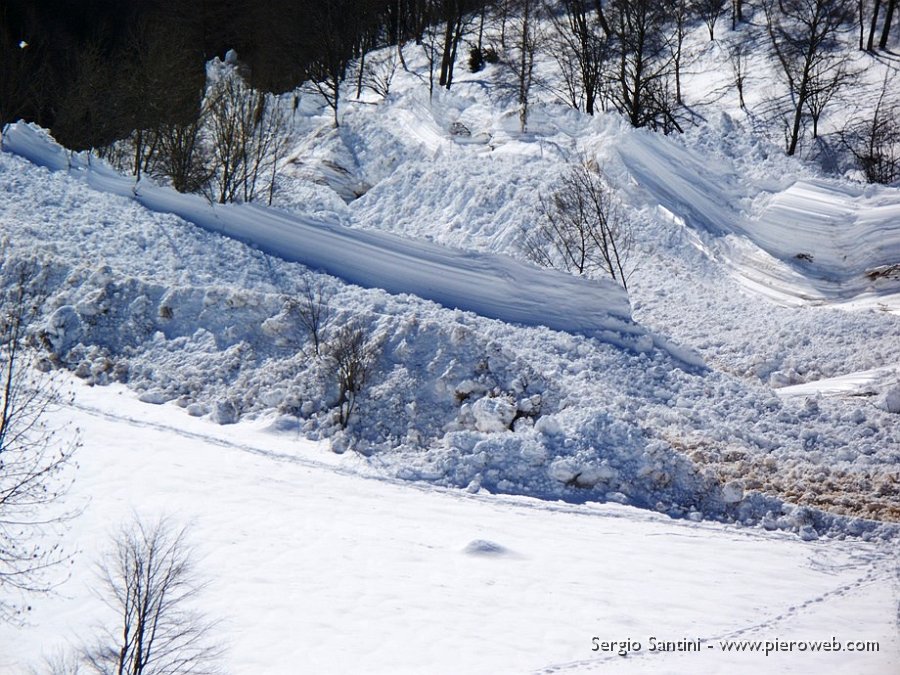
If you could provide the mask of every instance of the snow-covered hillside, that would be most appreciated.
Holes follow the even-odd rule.
[[[59,647],[81,641],[103,611],[90,601],[89,570],[108,530],[134,509],[192,520],[211,582],[209,607],[222,623],[231,672],[293,672],[300,661],[316,672],[657,672],[853,672],[887,673],[898,660],[896,563],[900,512],[900,188],[867,186],[825,174],[771,144],[733,101],[695,103],[698,126],[671,137],[632,128],[611,112],[588,116],[564,106],[547,89],[535,92],[525,132],[501,65],[458,75],[451,91],[428,92],[422,51],[412,44],[387,96],[344,94],[338,129],[319,96],[303,91],[281,102],[291,116],[291,151],[280,165],[272,206],[211,204],[143,178],[138,184],[95,157],[67,152],[40,129],[20,123],[5,130],[0,161],[0,284],[14,284],[6,259],[31,260],[47,295],[37,332],[44,347],[35,366],[75,373],[75,403],[53,414],[84,429],[72,504],[86,506],[66,544],[80,554],[60,596],[36,603],[31,627],[0,627],[0,672],[18,673]],[[536,267],[524,255],[522,243],[567,167],[584,161],[601,168],[635,237],[627,292],[609,279],[579,277]],[[333,361],[318,355],[296,307],[312,292],[327,309],[326,342],[347,326],[365,334],[373,361],[346,430],[334,411],[342,399]],[[880,641],[879,653],[759,654],[722,652],[720,639]],[[722,47],[693,36],[694,66],[685,83],[718,81]],[[712,654],[651,654],[649,636],[702,640]],[[626,657],[590,651],[595,637],[642,640],[646,650]],[[549,80],[547,59],[538,64],[539,80]],[[765,92],[748,90],[750,108]]]
[[[805,506],[824,506],[847,515],[891,518],[898,443],[894,414],[875,406],[848,406],[843,401],[781,400],[759,378],[738,377],[720,368],[697,369],[687,351],[670,346],[608,308],[598,316],[561,314],[562,319],[599,324],[606,331],[581,335],[503,323],[403,296],[344,285],[327,277],[341,321],[363,320],[381,343],[381,357],[357,421],[334,439],[338,448],[355,447],[390,474],[441,484],[578,501],[613,500],[653,508],[672,514],[736,519],[804,532],[804,536],[845,530],[844,521],[826,513],[781,503],[802,495]],[[226,422],[276,411],[311,435],[335,433],[330,408],[335,393],[321,363],[298,350],[298,330],[284,310],[287,299],[301,293],[305,269],[140,205],[143,188],[122,195],[122,182],[104,170],[53,171],[4,152],[5,214],[13,254],[38,256],[51,288],[45,331],[54,356],[90,382],[124,381],[150,403],[174,402],[191,413]],[[231,216],[265,211],[224,208],[216,226],[251,241],[257,234],[252,222]],[[182,214],[215,223],[210,208],[148,185],[144,194],[159,196],[155,204],[189,204]],[[858,315],[878,319],[885,338],[895,336],[896,320],[891,314]],[[534,271],[537,279],[560,279],[565,288],[577,287],[579,279]],[[527,301],[540,301],[527,285],[510,291]],[[400,239],[378,238],[383,242],[416,250]],[[623,331],[646,333],[628,345]],[[456,260],[492,260],[447,252]],[[365,241],[368,235],[348,232],[348,240]],[[610,284],[584,284],[584,289],[610,289]],[[439,249],[417,245],[433,257]]]
[[[13,127],[4,138],[2,215],[13,255],[39,257],[51,283],[46,332],[55,357],[91,382],[124,381],[152,403],[175,402],[188,411],[224,422],[276,412],[313,436],[334,436],[337,449],[355,447],[392,474],[464,488],[580,500],[620,500],[670,513],[733,519],[814,534],[845,531],[846,523],[832,514],[895,520],[894,488],[900,442],[892,400],[900,354],[897,283],[889,266],[900,257],[896,235],[897,191],[830,182],[733,127],[729,119],[674,139],[629,128],[612,115],[585,116],[549,102],[535,104],[527,135],[504,102],[490,99],[489,73],[462,76],[452,92],[437,92],[432,102],[414,74],[401,74],[388,101],[348,102],[340,129],[330,129],[324,110],[307,100],[293,115],[299,145],[287,163],[275,196],[281,211],[245,206],[216,207],[145,182],[136,187],[98,161],[68,154],[28,127]],[[514,262],[521,234],[537,216],[537,202],[572,158],[596,160],[618,190],[638,241],[629,307],[621,290],[608,281],[580,279]],[[305,270],[319,270],[340,321],[366,324],[380,345],[381,355],[359,419],[337,435],[330,410],[336,394],[323,364],[301,352],[305,338],[288,308],[312,277]],[[779,398],[772,387],[805,383],[878,368],[868,399]],[[336,175],[368,189],[353,201]]]

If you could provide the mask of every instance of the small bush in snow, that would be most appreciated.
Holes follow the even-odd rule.
[[[364,390],[374,367],[380,348],[370,337],[365,328],[359,325],[350,324],[341,328],[327,344],[326,355],[333,365],[338,387],[337,412],[339,424],[342,429],[346,428],[352,415],[357,407],[359,394]]]
[[[484,67],[485,61],[483,53],[481,49],[477,47],[472,47],[470,50],[468,63],[470,72],[475,73],[481,71]]]
[[[628,261],[633,241],[631,229],[623,216],[601,171],[593,163],[582,162],[572,166],[562,177],[559,188],[548,198],[542,199],[540,210],[541,221],[535,229],[526,233],[522,245],[527,257],[538,264],[548,267],[559,267],[575,274],[586,275],[599,272],[608,275],[627,289]]]
[[[305,328],[313,342],[315,355],[319,356],[324,332],[329,326],[334,318],[334,314],[330,304],[331,292],[326,286],[322,278],[314,281],[310,276],[306,276],[302,286],[300,298],[291,302],[290,309],[295,313],[300,324]]]

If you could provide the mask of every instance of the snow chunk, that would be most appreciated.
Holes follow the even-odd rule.
[[[558,459],[551,464],[548,470],[550,477],[561,483],[568,484],[574,481],[581,471],[570,459]]]
[[[558,420],[551,416],[543,416],[536,421],[534,426],[535,430],[544,435],[549,436],[559,436],[563,434],[561,426]]]
[[[879,396],[876,402],[877,407],[891,413],[900,413],[900,384],[896,384],[885,391]]]
[[[54,353],[63,354],[80,340],[83,329],[81,318],[74,306],[66,305],[56,310],[49,318],[44,329],[44,334],[51,344]]]
[[[138,397],[141,402],[157,405],[163,404],[175,398],[174,395],[158,389],[150,390],[143,393]]]
[[[195,417],[201,417],[209,413],[209,409],[207,405],[200,403],[196,402],[188,405],[186,411],[190,416]]]
[[[741,502],[744,496],[744,486],[742,481],[736,480],[732,480],[725,484],[723,488],[723,500],[729,504],[735,504]]]
[[[216,402],[211,414],[212,419],[217,423],[223,425],[233,424],[237,422],[240,416],[234,402],[227,400]]]
[[[476,393],[482,393],[487,389],[484,385],[468,378],[455,386],[455,394],[460,400],[464,400]]]
[[[486,397],[478,400],[472,405],[471,410],[474,417],[476,429],[483,432],[499,432],[508,431],[515,417],[517,409],[516,404],[503,397]]]
[[[499,544],[488,540],[476,539],[467,544],[463,551],[466,555],[487,556],[503,556],[509,554],[509,550]]]
[[[800,538],[804,541],[816,541],[819,537],[818,533],[814,527],[810,525],[805,525],[800,528],[799,533]]]

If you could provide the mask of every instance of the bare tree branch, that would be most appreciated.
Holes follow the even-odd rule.
[[[90,669],[102,675],[209,675],[220,672],[218,662],[223,650],[211,640],[216,625],[196,609],[198,597],[204,588],[194,566],[194,551],[187,543],[185,529],[176,529],[170,520],[163,518],[150,525],[136,518],[134,523],[121,529],[115,539],[113,548],[97,567],[102,599],[120,617],[117,629],[108,629],[97,645],[84,651],[84,661]]]
[[[14,259],[5,245],[0,245],[0,594],[0,620],[15,620],[21,615],[24,598],[30,594],[49,591],[55,584],[53,570],[69,559],[58,543],[62,526],[75,514],[65,510],[59,502],[72,483],[67,471],[78,445],[77,430],[70,435],[48,424],[47,414],[60,403],[60,394],[48,376],[33,367],[38,341],[36,326],[46,293],[37,261]],[[11,599],[10,593],[16,593],[22,602]]]
[[[542,199],[540,210],[541,222],[534,230],[525,233],[522,244],[525,255],[534,262],[543,266],[561,268],[579,275],[606,274],[627,289],[627,280],[630,275],[629,255],[633,247],[631,229],[623,217],[610,189],[598,168],[586,161],[572,166],[560,180],[560,187],[548,198]]]

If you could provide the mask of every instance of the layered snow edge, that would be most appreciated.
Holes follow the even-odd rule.
[[[12,124],[3,137],[3,150],[21,156],[36,165],[82,179],[95,190],[132,199],[152,211],[173,214],[204,229],[241,241],[263,252],[366,288],[379,288],[394,294],[411,294],[450,309],[466,310],[487,318],[525,326],[540,326],[599,339],[639,353],[661,348],[690,367],[704,367],[698,356],[654,335],[632,320],[629,299],[623,288],[612,281],[584,278],[525,264],[507,256],[458,250],[382,232],[350,228],[251,204],[211,204],[201,196],[181,194],[143,179],[138,183],[88,156],[69,152],[54,142],[44,131],[27,123]]]

